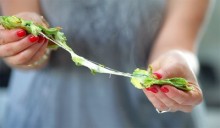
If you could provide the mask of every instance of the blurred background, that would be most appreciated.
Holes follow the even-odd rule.
[[[220,128],[220,0],[216,0],[213,11],[210,15],[211,18],[207,25],[204,35],[201,40],[198,53],[200,64],[200,68],[199,81],[202,88],[206,105],[207,109],[207,115],[206,117],[208,122],[209,128]]]
[[[216,2],[214,6],[214,10],[210,15],[210,21],[205,25],[207,25],[203,35],[200,42],[198,54],[200,63],[200,73],[198,77],[203,90],[205,102],[207,109],[207,114],[206,118],[208,123],[209,128],[220,128],[220,0],[216,0]],[[7,97],[6,93],[7,89],[7,85],[10,78],[10,73],[11,71],[9,67],[7,67],[0,59],[0,128],[2,123],[3,113],[5,109],[5,107],[7,103]]]

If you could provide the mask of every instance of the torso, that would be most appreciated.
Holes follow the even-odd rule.
[[[6,125],[19,128],[37,128],[41,127],[46,128],[68,128],[72,127],[79,128],[86,128],[90,127],[99,128],[114,128],[141,127],[159,128],[164,126],[176,128],[187,126],[191,120],[191,116],[183,113],[169,114],[161,116],[156,113],[154,108],[147,99],[140,89],[139,91],[131,85],[128,78],[124,78],[116,76],[100,75],[91,75],[88,69],[80,67],[75,67],[68,53],[61,49],[54,53],[49,66],[42,70],[38,71],[25,71],[13,70],[10,92],[10,107]],[[145,67],[149,51],[162,21],[164,9],[164,0],[41,0],[42,9],[51,26],[61,26],[68,39],[68,43],[76,53],[92,60],[121,71],[131,72],[137,67]],[[170,119],[176,119],[170,124]]]

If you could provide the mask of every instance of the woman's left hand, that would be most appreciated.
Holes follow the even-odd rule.
[[[192,83],[193,89],[193,90],[186,92],[188,91],[183,91],[175,88],[175,87],[168,85],[158,86],[160,85],[153,85],[152,87],[143,90],[145,94],[157,110],[162,111],[167,111],[174,112],[176,111],[191,112],[195,106],[202,102],[203,98],[202,92],[196,79],[196,77],[193,71],[192,70],[191,65],[187,62],[189,61],[187,57],[185,56],[185,52],[177,51],[172,51],[165,54],[164,54],[157,59],[151,64],[153,69],[154,74],[160,79],[175,77],[182,77],[184,78],[191,83]]]

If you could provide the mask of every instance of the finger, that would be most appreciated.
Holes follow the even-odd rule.
[[[25,30],[21,29],[14,29],[8,30],[4,29],[0,29],[0,45],[2,45],[8,43],[17,41],[25,37],[27,33],[26,32]]]
[[[165,95],[161,92],[159,88],[161,87],[157,86],[154,85],[154,86],[150,88],[156,90],[157,88],[158,92],[147,89],[145,90],[144,91],[149,100],[151,101],[155,108],[156,108],[161,111],[165,111],[170,109],[169,113],[170,112],[182,111],[185,112],[191,112],[193,108],[191,105],[185,105],[179,104]]]
[[[183,112],[192,112],[193,108],[193,106],[189,105],[183,105],[177,104],[176,106],[172,108],[170,106],[170,112],[182,111]]]
[[[160,60],[161,59],[159,59],[155,60],[153,63],[149,64],[152,66],[153,73],[154,72],[160,69],[160,68],[162,64]]]
[[[2,45],[0,45],[0,57],[6,57],[13,56],[17,54],[31,46],[39,40],[39,38],[32,35],[30,35],[18,41]]]
[[[39,37],[38,43],[45,43],[46,42],[45,38],[41,35],[37,36]]]
[[[46,49],[48,44],[48,42],[44,42],[40,48],[39,47],[38,51],[26,65],[32,64],[37,61],[41,59],[44,54],[46,53]]]
[[[49,24],[46,19],[42,16],[40,17],[41,19],[42,25],[47,28],[49,27]]]
[[[183,73],[187,72],[183,69],[187,69],[183,67],[185,66],[180,64],[173,64],[175,63],[172,64],[163,66],[163,67],[156,71],[157,73],[162,74],[162,79],[176,77],[182,77],[186,75],[187,74],[180,74]],[[177,65],[179,66],[176,66]]]
[[[149,100],[153,105],[153,106],[159,110],[162,110],[160,111],[164,110],[168,110],[169,108],[162,102],[156,97],[155,98],[155,94],[158,92],[156,90],[152,91],[154,90],[144,89],[143,90],[143,91]],[[154,87],[151,88],[156,89]]]
[[[176,108],[170,108],[166,110],[162,110],[162,111],[173,112],[180,111],[188,113],[188,112],[192,112],[193,108],[193,106],[187,105],[178,105],[178,104],[174,107]],[[158,108],[158,110],[159,110],[159,109]]]
[[[194,89],[191,91],[187,92],[177,89],[174,87],[168,85],[164,85],[163,88],[166,88],[170,91],[164,94],[171,99],[172,99],[179,104],[186,105],[194,105],[199,104],[202,100],[202,95],[200,91],[195,85]]]
[[[191,105],[187,105],[181,104],[170,98],[165,94],[170,92],[169,91],[168,88],[167,88],[164,86],[161,87],[157,86],[156,88],[159,90],[157,94],[155,94],[155,96],[157,99],[161,99],[159,100],[169,108],[170,108],[172,113],[173,112],[180,110],[179,111],[189,112],[192,111],[192,107]]]
[[[5,60],[8,64],[13,65],[26,65],[26,63],[28,63],[40,48],[40,47],[43,45],[39,43],[35,43],[35,44],[31,46],[25,50],[14,56],[8,57],[5,58]]]
[[[175,67],[177,66],[173,66],[172,64],[167,65],[163,65],[163,67],[161,61],[154,61],[156,62],[152,63],[152,67],[154,75],[156,75],[158,79],[162,79],[174,77],[175,75],[175,77],[179,76],[175,73],[170,71],[173,71],[169,69],[173,69],[171,68]]]
[[[172,99],[167,96],[167,95],[165,94],[169,92],[167,88],[165,87],[160,88],[159,86],[155,86],[155,89],[156,87],[158,91],[159,90],[157,94],[155,94],[155,98],[156,96],[158,100],[159,98],[162,103],[163,103],[169,108],[175,109],[176,107],[179,103],[178,103]]]
[[[49,25],[46,20],[45,20],[43,16],[39,16],[39,15],[35,13],[31,13],[30,15],[26,15],[24,11],[24,13],[20,13],[15,16],[22,18],[26,20],[29,20],[34,21],[35,24],[37,24],[41,25],[45,27],[49,27]],[[24,16],[25,14],[25,18]]]
[[[192,112],[193,108],[193,106],[189,105],[181,105],[179,108],[180,111],[187,112]]]
[[[171,57],[167,57],[166,59],[168,60],[163,60],[163,57],[162,59],[160,58],[152,63],[153,72],[155,72],[161,74],[163,76],[162,79],[167,78],[178,77],[182,77],[191,78],[184,72],[187,72],[188,67],[185,67],[188,65],[184,62],[181,62],[176,60]],[[162,62],[166,61],[166,63],[165,64]]]

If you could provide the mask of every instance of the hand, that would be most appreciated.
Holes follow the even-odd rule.
[[[164,85],[161,87],[157,85],[153,85],[152,87],[143,90],[145,94],[154,106],[157,109],[161,111],[168,111],[168,110],[172,112],[179,111],[187,112],[191,112],[196,105],[202,102],[203,96],[197,81],[194,73],[188,62],[184,52],[178,51],[171,51],[161,56],[157,59],[151,64],[155,73],[155,74],[158,78],[159,79],[175,77],[182,77],[188,80],[192,85],[194,89],[188,92],[176,89],[175,87],[168,85]]]
[[[32,64],[42,58],[46,51],[48,40],[45,38],[41,36],[36,36],[29,34],[27,34],[25,30],[21,29],[19,29],[5,30],[1,25],[0,28],[0,56],[9,66],[19,68],[27,68],[30,66],[26,66]],[[27,20],[32,20],[37,23],[46,26],[46,24],[42,18],[42,17],[35,13],[32,13],[27,12],[23,13],[20,13],[15,16],[20,17]]]

